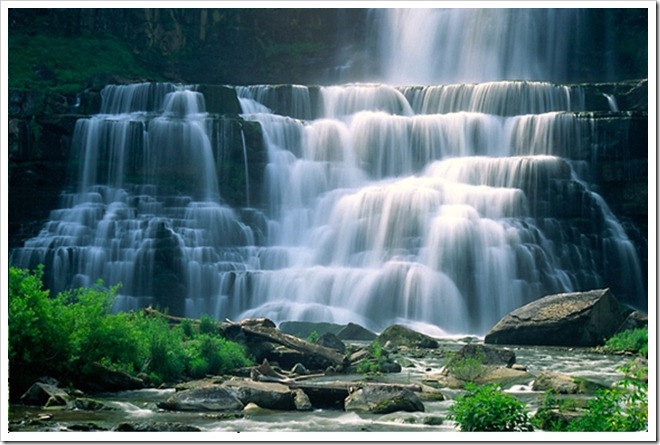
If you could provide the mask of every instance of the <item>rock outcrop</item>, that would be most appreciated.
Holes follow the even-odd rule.
[[[602,344],[617,331],[630,311],[621,305],[608,289],[584,292],[568,293],[547,296],[532,302],[513,311],[501,319],[485,336],[485,343],[495,344],[544,345],[584,347],[596,346]]]

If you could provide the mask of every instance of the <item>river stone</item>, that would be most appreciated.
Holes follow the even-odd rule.
[[[429,348],[433,349],[438,347],[438,342],[433,338],[402,325],[396,324],[387,328],[377,337],[376,341],[383,345],[389,342],[391,346],[396,347],[405,346],[412,347]]]
[[[54,406],[65,406],[69,398],[68,394],[62,389],[52,384],[39,382],[35,382],[21,397],[20,402],[27,405],[47,407]]]
[[[408,389],[395,386],[373,386],[369,385],[355,390],[348,395],[344,402],[344,407],[346,411],[350,411],[379,414],[384,414],[398,411],[415,412],[419,411],[423,412],[425,408],[419,397],[412,391]]]
[[[481,363],[484,365],[489,365],[504,366],[510,368],[515,363],[516,359],[515,353],[508,349],[502,349],[480,344],[468,344],[463,346],[450,361],[477,357],[481,358]]]
[[[165,401],[157,404],[158,408],[177,411],[230,411],[243,409],[244,405],[238,397],[236,391],[232,388],[216,385],[201,387],[177,392]]]
[[[536,378],[532,386],[532,390],[537,391],[545,391],[550,389],[559,394],[576,394],[578,391],[578,385],[571,376],[556,372],[546,371],[542,371]]]
[[[377,336],[376,334],[357,324],[351,323],[347,325],[336,334],[339,339],[344,340],[373,341]]]
[[[234,379],[224,382],[222,386],[235,393],[238,399],[245,405],[251,402],[265,409],[272,409],[287,410],[295,408],[293,392],[288,386],[279,383],[267,382],[261,382],[245,379]]]
[[[293,395],[295,407],[297,411],[312,411],[313,407],[309,398],[304,391],[300,389],[293,390]]]
[[[315,342],[317,344],[329,348],[333,349],[337,351],[342,354],[346,352],[346,347],[344,343],[334,334],[329,332],[326,332],[319,337]]]
[[[494,344],[547,345],[588,347],[600,345],[615,333],[629,312],[616,299],[608,289],[550,295],[534,301],[513,311],[501,319],[485,336],[485,343]]]
[[[118,432],[197,432],[201,431],[198,427],[177,422],[121,422],[112,430]]]

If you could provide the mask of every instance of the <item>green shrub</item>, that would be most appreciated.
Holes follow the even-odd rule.
[[[385,360],[383,349],[381,344],[377,342],[373,342],[369,347],[368,352],[368,357],[357,365],[356,372],[360,374],[379,374],[380,372],[381,365]]]
[[[486,369],[483,364],[484,360],[484,357],[482,353],[472,356],[461,357],[455,353],[449,356],[446,367],[450,374],[460,380],[468,382],[472,382],[485,373]]]
[[[317,339],[318,341],[319,336],[318,332],[315,330],[311,332],[307,338],[307,341],[311,343],[316,343]]]
[[[242,347],[219,336],[215,321],[207,316],[200,319],[200,334],[194,333],[190,321],[172,329],[163,317],[146,316],[143,312],[125,312],[114,314],[110,312],[113,303],[117,297],[118,286],[106,289],[100,281],[92,287],[69,290],[51,298],[42,285],[43,267],[33,272],[11,267],[9,273],[9,355],[11,376],[16,376],[18,372],[33,375],[49,375],[74,381],[90,370],[93,363],[99,363],[111,369],[134,374],[140,372],[148,373],[155,382],[176,381],[186,376],[198,377],[210,373],[222,373],[251,364]]]
[[[448,418],[455,421],[458,425],[461,431],[471,432],[480,431],[532,431],[533,429],[524,404],[511,395],[502,392],[498,385],[492,384],[478,386],[467,382],[466,387],[467,393],[457,398],[449,408]]]
[[[69,349],[69,337],[64,324],[61,301],[50,299],[48,291],[44,289],[42,284],[43,266],[32,272],[10,266],[8,280],[8,357],[12,370],[32,370],[38,373],[45,372],[67,357]]]
[[[232,342],[220,337],[207,334],[201,334],[186,343],[187,367],[187,372],[191,377],[198,378],[203,377],[208,374],[221,374],[229,371],[232,369],[248,366],[253,363],[248,358],[242,346],[234,342]]]
[[[619,333],[608,339],[602,349],[606,352],[613,353],[624,353],[628,352],[643,355],[641,356],[648,357],[648,329],[645,327],[632,330],[627,330]]]
[[[218,330],[217,329],[217,323],[215,319],[209,315],[204,314],[200,317],[199,330],[199,334],[217,334]]]
[[[567,428],[571,431],[606,432],[644,431],[648,425],[648,384],[647,380],[648,366],[637,362],[631,362],[620,369],[625,373],[624,379],[607,389],[599,390],[594,399],[589,400],[586,407],[585,415],[570,423]]]
[[[641,431],[646,429],[648,420],[647,375],[648,369],[647,365],[636,362],[631,362],[619,369],[624,372],[625,377],[610,388],[598,390],[594,398],[580,404],[572,400],[558,400],[552,391],[547,391],[533,419],[534,424],[539,428],[549,431],[611,432]]]

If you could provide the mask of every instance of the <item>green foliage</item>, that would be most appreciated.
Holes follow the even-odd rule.
[[[129,47],[114,37],[101,35],[87,36],[62,36],[38,33],[34,34],[10,33],[8,40],[8,76],[9,88],[14,89],[39,90],[61,93],[73,93],[82,91],[93,76],[100,74],[116,74],[125,77],[153,77],[138,66]]]
[[[633,353],[648,357],[648,329],[645,327],[632,330],[627,330],[619,333],[608,339],[602,349],[606,352],[611,353]]]
[[[648,366],[635,362],[631,362],[620,369],[625,373],[625,378],[610,388],[598,391],[595,398],[590,400],[586,407],[586,414],[568,425],[568,431],[588,431],[592,432],[601,431],[609,432],[642,431],[646,429],[648,424],[648,384],[647,379]]]
[[[246,356],[245,352],[239,344],[226,340],[226,339],[208,334],[201,334],[186,344],[186,349],[188,368],[186,373],[192,377],[198,378],[203,377],[208,374],[221,374],[236,368],[248,366],[253,363]]]
[[[455,353],[453,354],[449,354],[449,358],[446,366],[451,375],[460,380],[471,382],[483,375],[486,370],[483,364],[484,360],[482,352],[472,356],[460,357]]]
[[[186,376],[198,377],[210,373],[222,373],[251,363],[241,346],[218,336],[215,320],[210,317],[200,319],[200,334],[195,334],[189,321],[173,329],[164,318],[146,316],[143,312],[111,314],[110,310],[117,296],[118,287],[106,288],[99,281],[95,286],[66,291],[52,298],[42,285],[43,267],[38,268],[34,273],[11,266],[9,273],[9,347],[10,371],[52,375],[72,379],[90,371],[92,363],[99,363],[111,369],[134,374],[140,372],[148,373],[156,382],[175,381]]]
[[[549,431],[611,432],[642,431],[646,429],[648,424],[648,400],[647,365],[636,362],[631,362],[619,369],[625,373],[625,377],[610,388],[598,390],[594,399],[588,400],[584,406],[579,406],[575,401],[567,400],[558,400],[552,391],[547,392],[533,419],[534,424],[539,428]]]
[[[42,286],[43,267],[39,267],[34,273],[24,270],[11,267],[9,271],[8,334],[9,339],[8,350],[9,361],[18,369],[24,369],[27,365],[39,373],[67,355],[67,349],[68,337],[62,328],[63,324],[62,315],[59,309],[61,302],[49,298],[49,292]]]
[[[376,341],[370,345],[369,350],[369,355],[366,359],[359,363],[356,369],[357,373],[362,374],[379,374],[380,372],[381,365],[385,360],[383,352],[382,345]]]
[[[203,314],[200,318],[199,330],[200,334],[217,334],[217,324],[214,318],[207,314]]]
[[[552,389],[548,389],[544,394],[542,402],[531,420],[535,428],[547,431],[566,431],[572,418],[579,415],[578,406],[575,400],[569,399],[560,399]]]
[[[315,330],[311,332],[307,338],[307,341],[311,343],[316,343],[317,339],[318,341],[319,336],[318,332]]]
[[[460,430],[468,432],[483,431],[532,431],[533,427],[530,421],[524,404],[511,395],[502,392],[498,385],[492,384],[478,386],[467,382],[466,387],[467,393],[457,398],[449,408],[448,418],[455,421],[459,426]]]

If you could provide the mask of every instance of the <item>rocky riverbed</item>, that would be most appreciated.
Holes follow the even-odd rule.
[[[482,366],[470,378],[478,382],[498,381],[503,389],[526,403],[530,412],[534,412],[548,387],[555,384],[564,397],[588,398],[596,387],[607,386],[623,378],[617,368],[631,360],[629,356],[605,354],[593,348],[538,346],[489,346],[479,337],[431,337],[399,326],[389,329],[397,334],[398,342],[386,339],[388,332],[383,332],[375,341],[345,340],[347,362],[344,369],[308,370],[302,365],[287,370],[266,359],[258,366],[225,376],[210,376],[205,379],[166,387],[85,394],[79,391],[56,389],[56,382],[42,383],[43,389],[55,392],[38,403],[27,401],[9,406],[9,428],[11,432],[208,432],[273,432],[456,432],[456,425],[446,418],[448,408],[461,392],[466,374],[448,372],[448,363],[461,355],[480,354]],[[372,351],[379,338],[383,343],[379,355],[381,364],[392,372],[358,370],[360,361],[371,360],[365,351]],[[278,330],[287,340],[289,335]],[[545,383],[539,387],[540,376]]]

